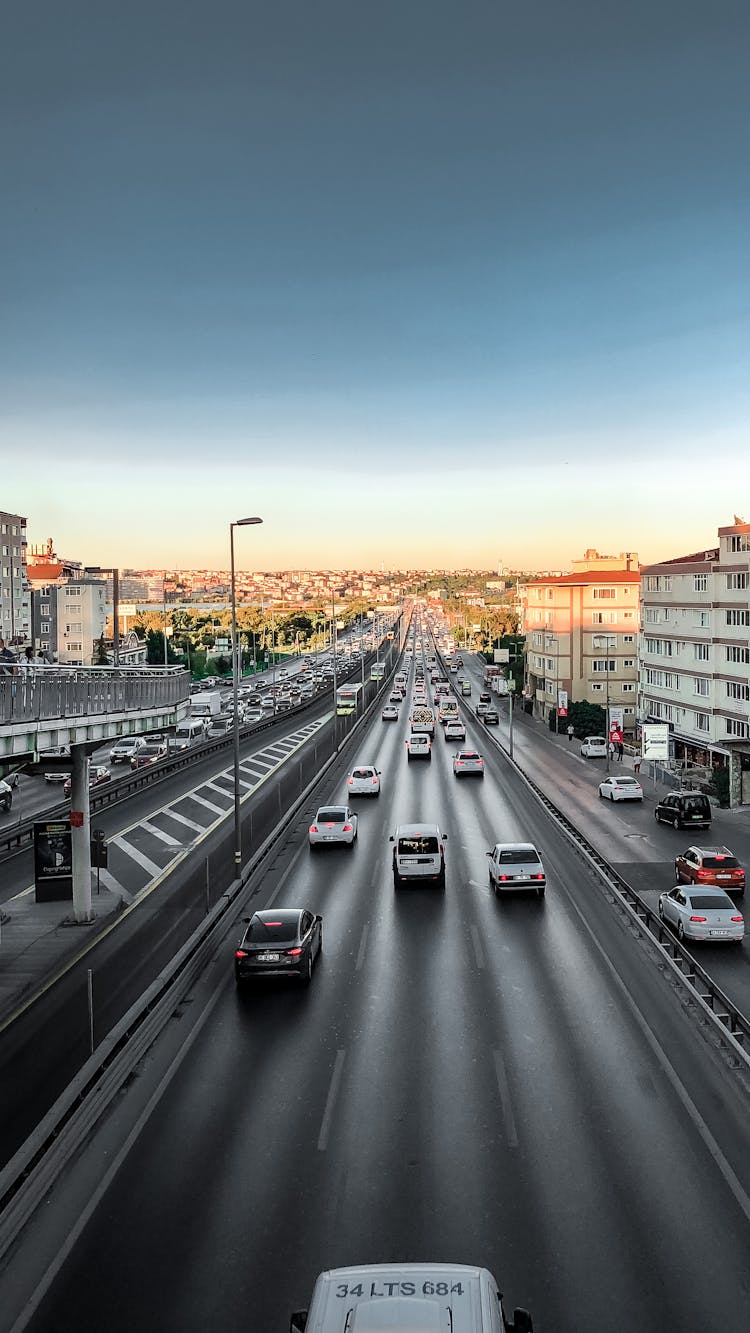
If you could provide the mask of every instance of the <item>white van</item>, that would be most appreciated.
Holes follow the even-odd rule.
[[[206,730],[205,719],[198,717],[188,717],[177,724],[174,735],[173,748],[179,750],[187,748],[204,738]]]
[[[393,869],[394,887],[398,888],[407,881],[422,880],[437,882],[439,888],[445,888],[445,876],[444,843],[447,839],[447,834],[441,834],[437,824],[417,823],[399,826],[389,840],[394,843],[393,854]]]
[[[532,1321],[526,1310],[515,1309],[511,1321],[506,1318],[497,1282],[487,1269],[443,1263],[405,1263],[346,1267],[321,1273],[316,1281],[309,1311],[298,1311],[291,1316],[289,1333],[385,1333],[389,1330],[418,1333],[533,1333]]]

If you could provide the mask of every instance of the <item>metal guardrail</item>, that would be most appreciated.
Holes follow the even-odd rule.
[[[182,667],[100,668],[63,668],[50,666],[30,669],[14,675],[0,675],[0,726],[86,717],[167,707],[189,700],[190,674]]]
[[[750,1021],[694,958],[669,927],[628,882],[593,845],[508,752],[498,738],[487,731],[487,738],[513,767],[568,838],[573,842],[637,924],[640,931],[648,935],[666,959],[677,977],[687,988],[713,1026],[723,1047],[731,1052],[737,1067],[750,1068]],[[436,647],[436,652],[445,670],[445,662]]]

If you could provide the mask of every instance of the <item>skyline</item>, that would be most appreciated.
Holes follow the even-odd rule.
[[[745,131],[750,104],[746,75],[750,14],[742,4],[647,6],[541,3],[531,15],[506,4],[384,3],[373,16],[340,4],[264,6],[221,0],[210,10],[135,0],[124,14],[78,0],[63,9],[49,1],[8,16],[1,92],[7,133],[0,151],[7,194],[0,232],[6,267],[0,366],[3,508],[28,515],[30,537],[95,565],[225,568],[230,520],[257,512],[264,526],[235,540],[239,568],[470,567],[564,568],[586,548],[637,551],[645,564],[714,543],[717,527],[750,508],[732,489],[747,471],[750,187]]]

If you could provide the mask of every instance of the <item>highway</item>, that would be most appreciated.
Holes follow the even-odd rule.
[[[377,711],[343,766],[295,822],[271,868],[248,887],[249,907],[304,905],[324,916],[324,952],[310,988],[235,990],[231,962],[239,921],[190,997],[0,1279],[9,1310],[26,1309],[12,1329],[53,1330],[214,1329],[287,1330],[290,1310],[306,1305],[319,1269],[363,1261],[437,1259],[486,1264],[501,1281],[508,1306],[527,1305],[538,1333],[595,1333],[633,1326],[641,1333],[725,1333],[746,1328],[750,1278],[750,1165],[747,1090],[697,1031],[652,958],[622,923],[582,861],[473,720],[466,737],[486,754],[485,780],[456,782],[439,727],[431,762],[406,762],[407,707],[397,723],[382,723]],[[318,801],[345,800],[345,768],[358,760],[382,769],[383,795],[361,803],[358,846],[311,855],[304,835]],[[389,836],[398,822],[436,819],[446,833],[447,888],[393,888]],[[535,840],[548,868],[547,898],[496,901],[488,889],[485,851],[495,840]],[[609,830],[613,862],[631,861],[628,828],[616,817]]]

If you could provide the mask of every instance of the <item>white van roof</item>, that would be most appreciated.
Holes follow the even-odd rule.
[[[368,1265],[321,1272],[316,1283],[306,1325],[306,1333],[502,1333],[503,1321],[495,1280],[487,1269],[442,1263]]]

